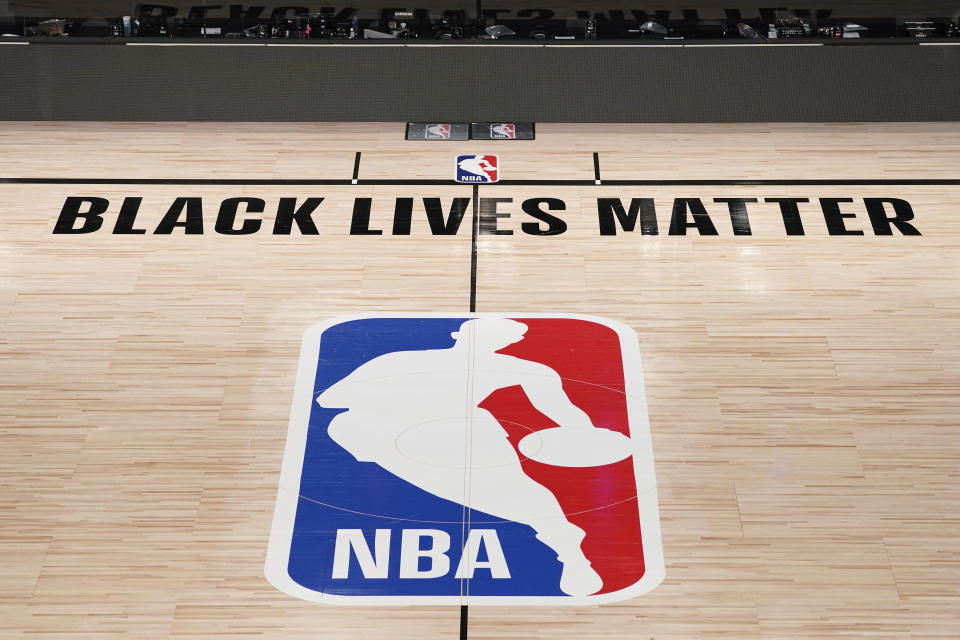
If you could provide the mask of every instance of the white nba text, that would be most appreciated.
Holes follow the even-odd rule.
[[[337,529],[331,575],[332,579],[346,579],[350,576],[351,558],[355,558],[364,579],[385,579],[390,577],[391,568],[390,547],[392,530],[388,529],[375,529],[372,551],[361,529]],[[397,574],[401,579],[431,579],[448,575],[451,568],[450,548],[452,539],[446,531],[432,529],[403,529],[402,533]],[[496,529],[471,529],[463,546],[463,550],[454,575],[458,579],[472,579],[477,569],[488,570],[493,579],[509,579],[511,575]],[[481,550],[485,551],[486,559],[481,560]]]

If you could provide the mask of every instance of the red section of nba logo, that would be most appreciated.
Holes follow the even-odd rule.
[[[605,466],[576,468],[547,465],[524,457],[517,448],[525,473],[554,493],[570,522],[587,532],[581,548],[603,581],[602,594],[620,590],[636,583],[644,576],[645,568],[640,520],[637,503],[637,485],[632,457]],[[522,318],[529,329],[523,340],[498,352],[547,365],[561,376],[564,390],[574,404],[587,413],[595,427],[608,429],[630,436],[630,429],[619,337],[612,329],[596,323],[577,319],[542,319]],[[514,448],[528,433],[559,426],[533,407],[520,386],[495,391],[478,406],[491,412],[506,431]]]
[[[499,167],[498,156],[492,155],[483,155],[485,156],[480,156],[479,165],[484,174],[486,175],[490,182],[497,182],[499,178]]]

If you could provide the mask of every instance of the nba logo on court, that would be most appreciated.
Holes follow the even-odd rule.
[[[449,124],[428,124],[425,131],[425,139],[436,139],[445,140],[450,138],[451,128]]]
[[[460,183],[473,183],[477,184],[498,182],[499,178],[499,166],[498,155],[458,155],[456,162],[456,181]]]
[[[337,604],[595,604],[628,599],[656,587],[664,576],[655,476],[637,336],[628,326],[593,316],[502,314],[396,314],[344,318],[310,328],[304,337],[266,569],[267,578],[282,591],[308,600]]]
[[[514,124],[510,123],[504,123],[502,124],[494,124],[490,125],[490,135],[491,139],[516,139],[516,128]]]

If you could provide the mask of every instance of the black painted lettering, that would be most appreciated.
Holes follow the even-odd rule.
[[[556,13],[552,10],[548,9],[522,9],[517,12],[517,17],[522,18],[528,18],[535,21],[546,21],[552,19]]]
[[[272,17],[277,18],[284,18],[302,16],[309,16],[310,13],[309,8],[300,6],[281,6],[273,9],[272,13]]]
[[[751,236],[752,232],[747,212],[746,203],[758,203],[757,198],[714,198],[714,202],[719,203],[727,203],[734,235],[739,236]]]
[[[234,19],[253,20],[259,17],[265,9],[265,6],[252,6],[246,9],[244,9],[243,5],[236,4],[232,4],[229,6],[230,18]]]
[[[353,213],[351,220],[350,235],[380,235],[384,232],[378,229],[370,229],[370,217],[372,202],[372,198],[355,198]]]
[[[654,200],[650,198],[632,198],[629,208],[626,212],[620,198],[597,198],[600,235],[617,235],[617,222],[624,231],[629,232],[633,231],[639,217],[642,235],[658,235],[658,225],[656,217]]]
[[[274,224],[273,235],[290,235],[294,221],[301,235],[320,235],[311,216],[318,206],[323,202],[324,198],[320,197],[308,197],[305,202],[297,209],[297,199],[293,197],[279,199],[277,215]]]
[[[699,198],[676,198],[673,207],[669,235],[686,235],[687,229],[695,227],[701,236],[716,236],[718,233],[704,206]],[[692,216],[693,220],[689,223],[687,215],[688,211]]]
[[[767,24],[776,22],[777,17],[777,9],[773,8],[759,8],[760,19],[762,24]]]
[[[498,229],[497,224],[498,219],[509,218],[511,214],[507,213],[497,212],[497,206],[501,203],[510,203],[514,200],[511,198],[479,198],[479,216],[478,220],[479,234],[484,235],[512,235],[514,231],[507,229]]]
[[[184,228],[184,234],[197,235],[203,233],[202,198],[176,198],[156,228],[153,234],[172,234],[173,230],[178,227]],[[184,219],[180,219],[182,214]]]
[[[561,219],[543,210],[540,205],[545,205],[548,210],[559,211],[565,210],[566,206],[563,200],[555,198],[534,198],[525,200],[522,204],[522,210],[528,215],[546,224],[546,229],[538,222],[522,222],[521,227],[522,231],[528,235],[549,236],[563,234],[567,229],[567,224]]]
[[[495,24],[498,20],[498,14],[505,14],[509,15],[512,11],[508,9],[483,9],[482,13],[484,18],[492,18]]]
[[[432,235],[456,235],[471,199],[467,198],[453,198],[449,214],[445,216],[440,198],[423,198],[424,206],[430,227]]]
[[[449,214],[445,214],[441,198],[423,198],[424,209],[433,235],[456,235],[469,204],[471,198],[454,198],[450,208]],[[393,229],[393,235],[410,235],[413,206],[413,198],[396,198]]]
[[[171,17],[177,15],[178,11],[178,8],[173,6],[157,4],[139,4],[137,7],[137,16]]]
[[[246,213],[263,213],[266,205],[264,199],[239,197],[226,199],[221,204],[215,225],[215,232],[226,235],[246,235],[254,233],[260,229],[262,222],[259,218],[248,218],[243,220],[239,229],[235,228],[239,205],[246,204]]]
[[[592,18],[600,22],[610,23],[611,22],[617,22],[621,23],[625,21],[625,15],[623,11],[619,10],[610,10],[609,13],[595,12],[591,14],[589,11],[577,11],[578,18],[581,19]]]
[[[53,230],[53,234],[81,234],[94,232],[100,229],[103,223],[102,215],[109,206],[109,199],[94,197],[67,197]],[[82,223],[79,228],[74,228],[78,219],[82,219]],[[89,209],[82,212],[81,208],[86,204],[90,204]]]
[[[796,198],[778,197],[776,198],[765,198],[765,203],[778,203],[786,232],[787,236],[804,236],[805,234],[799,210],[798,203],[809,203],[809,198]]]
[[[395,235],[410,235],[413,205],[413,198],[396,198],[392,233]]]
[[[896,227],[903,236],[917,236],[921,235],[918,229],[907,221],[914,220],[914,213],[910,204],[905,200],[893,198],[864,198],[865,205],[874,230],[875,235],[893,235],[892,225]],[[888,217],[885,204],[891,204],[894,211],[894,217]]]
[[[145,234],[147,230],[134,228],[135,219],[142,202],[142,197],[126,197],[122,203],[113,231],[114,234]]]
[[[821,207],[829,234],[832,235],[844,235],[857,236],[864,235],[863,230],[848,230],[845,225],[844,219],[851,219],[857,216],[851,213],[842,213],[839,207],[839,203],[849,203],[855,201],[851,198],[820,198]]]
[[[212,9],[218,9],[222,8],[222,5],[198,5],[190,8],[188,16],[190,19],[197,20],[205,20],[208,12]]]
[[[635,21],[643,22],[651,20],[658,22],[666,21],[670,20],[672,11],[669,9],[664,10],[655,10],[653,14],[650,14],[643,10],[629,10]],[[582,12],[583,14],[581,17],[585,18],[590,16],[587,12]],[[582,13],[578,12],[578,17]]]

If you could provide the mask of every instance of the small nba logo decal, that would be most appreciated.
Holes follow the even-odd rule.
[[[425,139],[438,139],[445,140],[450,138],[451,132],[451,126],[448,124],[427,124],[425,132]]]
[[[304,599],[331,604],[549,604],[596,604],[632,598],[657,586],[664,576],[656,487],[637,336],[626,325],[590,316],[507,314],[353,316],[313,327],[305,334],[266,567],[267,578],[280,590]]]
[[[504,123],[500,124],[490,124],[490,137],[493,139],[516,139],[516,128],[514,124],[510,123]]]
[[[458,155],[456,161],[456,181],[460,183],[493,183],[499,181],[499,166],[498,155]]]

